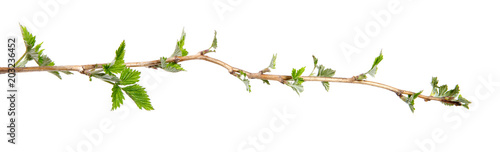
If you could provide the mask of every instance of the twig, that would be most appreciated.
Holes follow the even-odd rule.
[[[168,62],[180,62],[192,60],[202,60],[210,62],[226,68],[231,75],[236,76],[235,74],[241,71],[245,73],[249,79],[253,79],[272,80],[284,83],[288,80],[292,79],[292,76],[288,75],[281,75],[263,74],[263,72],[252,73],[232,66],[226,63],[215,58],[210,57],[205,55],[206,54],[202,51],[195,55],[182,56],[178,56],[165,60]],[[388,90],[393,92],[400,97],[404,94],[409,95],[415,94],[415,92],[400,89],[384,84],[372,81],[362,80],[358,80],[354,77],[349,78],[333,77],[301,76],[306,81],[324,81],[329,82],[350,83],[357,84],[368,85]],[[15,70],[17,73],[24,72],[55,71],[76,71],[88,75],[90,70],[97,69],[101,69],[103,65],[108,63],[102,63],[100,64],[77,65],[55,66],[46,66],[24,67],[16,67]],[[135,62],[128,62],[124,64],[128,67],[157,67],[162,62],[159,60],[151,60],[153,61]],[[448,100],[444,98],[428,96],[420,94],[418,97],[428,101],[434,100],[458,106],[462,105],[460,102]],[[8,67],[0,67],[0,74],[8,73]]]

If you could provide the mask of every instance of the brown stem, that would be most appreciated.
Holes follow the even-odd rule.
[[[287,82],[285,81],[293,78],[288,75],[280,75],[264,74],[261,72],[253,73],[240,69],[233,67],[226,63],[214,58],[204,55],[203,51],[195,55],[190,55],[181,57],[169,58],[165,61],[170,62],[180,62],[192,60],[202,60],[210,62],[216,64],[225,68],[233,75],[237,72],[241,71],[246,73],[248,78],[252,79],[273,80],[282,83]],[[400,96],[404,94],[411,95],[415,93],[410,91],[400,89],[384,84],[372,81],[362,80],[358,80],[353,77],[350,78],[332,77],[303,76],[304,81],[323,81],[330,82],[349,83],[367,85],[385,89],[393,92]],[[76,71],[86,75],[88,71],[94,69],[98,69],[102,68],[102,65],[108,63],[103,63],[99,64],[79,65],[55,66],[48,66],[26,67],[19,67],[15,68],[15,72],[26,72],[49,71]],[[135,62],[129,62],[125,63],[127,67],[155,67],[161,64],[160,60],[151,60],[153,61]],[[418,97],[424,99],[425,101],[429,101],[433,100],[451,104],[458,106],[462,105],[460,102],[448,100],[444,98],[428,96],[420,94]],[[0,67],[0,74],[8,73],[8,67]]]

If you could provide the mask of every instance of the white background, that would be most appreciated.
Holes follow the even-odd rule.
[[[89,82],[87,77],[78,73],[58,79],[49,73],[43,72],[19,74],[18,134],[16,146],[7,143],[5,133],[0,138],[0,151],[18,152],[25,151],[97,152],[112,151],[247,151],[487,151],[499,151],[498,93],[500,77],[498,56],[500,37],[499,3],[491,1],[472,1],[390,0],[378,1],[358,0],[342,2],[306,1],[223,0],[162,2],[150,1],[133,2],[119,1],[34,0],[30,1],[2,1],[0,5],[2,44],[4,50],[7,36],[12,35],[21,38],[18,23],[25,25],[37,36],[37,43],[43,41],[44,53],[53,59],[57,65],[74,65],[110,62],[121,41],[127,41],[125,61],[141,61],[154,60],[172,53],[183,28],[187,34],[185,46],[192,55],[210,46],[214,30],[218,31],[219,49],[209,55],[240,68],[256,72],[267,66],[273,54],[278,53],[277,68],[271,74],[290,74],[292,68],[306,67],[306,75],[312,70],[312,55],[319,57],[319,63],[337,70],[336,76],[349,77],[367,71],[382,48],[384,57],[376,77],[367,79],[414,91],[424,90],[424,94],[429,94],[431,77],[438,76],[441,84],[460,85],[462,95],[473,102],[470,110],[460,107],[447,107],[435,101],[425,103],[421,98],[415,102],[415,114],[390,91],[363,85],[332,83],[330,91],[326,92],[319,82],[306,82],[304,92],[299,96],[288,87],[274,81],[269,87],[258,80],[251,80],[252,93],[245,92],[245,85],[221,67],[204,61],[191,61],[181,63],[187,72],[172,73],[144,68],[136,68],[142,72],[140,84],[146,87],[155,111],[139,110],[128,96],[120,110],[111,112],[111,85],[98,80]],[[0,120],[3,132],[7,130],[7,101],[2,97]],[[295,118],[286,119],[289,123],[283,124],[276,113],[284,110]],[[354,39],[361,34],[370,34],[364,44],[356,44]],[[342,43],[358,48],[358,52],[342,51]],[[392,12],[384,22],[377,21],[377,14]],[[0,58],[2,66],[6,65],[7,52],[3,51]],[[248,140],[255,137],[259,146],[251,146]],[[270,122],[285,128],[273,131]],[[108,123],[112,129],[100,128],[100,123]],[[19,56],[25,47],[18,47]],[[2,79],[1,86],[8,86]],[[92,137],[85,136],[89,131]]]

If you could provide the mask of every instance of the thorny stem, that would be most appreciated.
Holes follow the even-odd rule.
[[[180,62],[192,60],[202,60],[210,62],[226,68],[231,75],[236,76],[241,71],[245,73],[249,79],[253,79],[272,80],[277,81],[281,83],[285,83],[293,77],[289,75],[283,75],[263,74],[263,72],[252,73],[232,66],[226,63],[215,58],[210,57],[205,55],[206,52],[201,51],[198,54],[185,56],[178,56],[166,59],[166,62]],[[397,96],[402,97],[403,94],[408,95],[416,94],[415,92],[399,89],[388,85],[372,81],[364,80],[358,80],[354,77],[348,78],[334,77],[301,76],[306,81],[322,81],[344,83],[350,83],[357,84],[368,85],[388,90],[394,92]],[[47,66],[25,67],[16,67],[15,70],[17,72],[27,72],[50,71],[76,71],[89,76],[91,70],[101,69],[103,65],[108,63],[102,63],[100,64],[77,65],[55,66]],[[135,62],[130,62],[124,63],[128,67],[142,67],[155,68],[161,64],[161,60],[151,60],[153,61]],[[426,101],[430,101],[433,100],[451,104],[457,106],[462,106],[461,102],[448,100],[443,97],[436,97],[428,96],[420,94],[418,97]],[[8,73],[9,67],[0,67],[0,74]]]

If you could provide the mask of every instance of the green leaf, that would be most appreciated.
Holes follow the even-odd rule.
[[[316,67],[317,63],[318,63],[318,59],[313,55],[312,57],[313,57],[314,66]]]
[[[123,103],[124,97],[123,93],[121,89],[118,85],[118,84],[115,83],[113,86],[112,91],[112,96],[111,94],[112,100],[112,109],[110,110],[114,110],[120,107]]]
[[[139,109],[143,109],[143,108],[148,111],[153,110],[154,110],[150,102],[149,95],[148,97],[147,93],[143,87],[137,84],[133,84],[135,85],[131,85],[123,88],[121,89],[135,102]]]
[[[184,47],[184,45],[186,34],[183,29],[180,40],[177,41],[177,44],[173,54],[172,53],[171,57],[180,56],[185,56],[189,53],[188,52]]]
[[[321,82],[327,92],[329,91],[329,85],[330,87],[329,82],[325,81],[324,81]]]
[[[408,104],[410,109],[412,112],[413,114],[415,109],[414,106],[414,101],[418,96],[419,95],[423,92],[423,90],[419,92],[411,95],[408,95],[408,97],[402,98],[404,102],[405,101]]]
[[[273,54],[273,56],[269,66],[268,67],[268,68],[275,69],[276,63],[277,54]]]
[[[293,83],[288,83],[287,85],[290,87],[300,96],[300,93],[304,91],[304,89],[302,85],[301,84]]]
[[[460,92],[459,87],[457,84],[454,89],[450,90],[445,93],[444,92],[444,96],[448,97],[452,97],[454,98],[458,96],[459,94],[459,90]]]
[[[439,87],[438,96],[444,96],[445,92],[447,92],[448,88],[448,86],[447,85],[443,85]]]
[[[216,49],[217,47],[217,40],[216,35],[217,37],[217,31],[215,31],[213,42],[211,46],[211,48],[212,48]]]
[[[264,84],[270,85],[270,82],[268,80],[260,79],[262,80]]]
[[[123,40],[119,47],[115,52],[115,64],[125,63],[124,62],[124,56],[126,51],[125,49],[126,43],[125,45],[125,40]]]
[[[41,45],[45,42],[40,42],[42,43],[37,44],[33,49],[40,54],[42,54],[44,50],[45,49],[41,49],[40,51]]]
[[[32,48],[35,44],[36,40],[36,36],[32,35],[27,29],[25,26],[20,25],[21,30],[24,41],[25,42],[26,50],[31,50]]]
[[[378,69],[377,65],[378,67],[378,65],[383,59],[382,51],[381,51],[379,56],[375,58],[374,62],[371,68],[367,73],[368,74],[372,76],[373,77],[375,77],[375,75]]]
[[[73,73],[69,71],[59,71],[67,75],[72,75]]]
[[[335,74],[335,70],[329,69],[331,68],[326,68],[325,66],[321,65],[318,66],[318,58],[316,58],[313,54],[313,59],[314,67],[310,75],[308,76],[311,76],[315,74],[314,71],[317,67],[318,70],[316,76],[321,77],[331,77]],[[324,87],[326,91],[329,91],[329,82],[325,81],[323,81],[321,82]]]
[[[121,81],[118,83],[121,85],[126,85],[133,84],[139,81],[140,76],[141,72],[129,68],[125,68],[125,70],[121,73],[120,78]]]
[[[115,75],[110,71],[111,63],[108,64],[103,64],[102,67],[104,68],[102,68],[105,73],[111,75]]]
[[[28,61],[35,60],[37,63],[38,61],[38,59],[40,55],[41,55],[44,50],[45,49],[41,49],[40,51],[41,46],[43,43],[43,42],[37,45],[33,48],[29,50],[27,50],[26,58]]]
[[[330,77],[334,76],[334,75],[336,71],[329,68],[324,69],[326,68],[324,67],[326,66],[320,65],[318,67],[318,72],[317,76],[322,77]],[[329,91],[329,82],[325,81],[322,81],[322,85],[323,85],[326,91]]]
[[[373,77],[375,77],[375,73],[376,74],[378,69],[378,65],[383,59],[382,51],[381,51],[379,56],[375,58],[375,59],[370,70],[368,72],[360,74],[361,75],[356,76],[357,80],[363,80],[367,78],[366,74],[368,74],[372,76]]]
[[[103,71],[109,75],[113,75],[113,73],[117,74],[122,72],[126,67],[124,60],[125,50],[125,41],[123,40],[119,47],[115,52],[115,57],[113,61],[111,63],[103,65]]]
[[[424,91],[422,90],[418,92],[411,95],[410,94],[410,98],[414,99],[413,100],[417,98],[418,98],[418,96]]]
[[[251,87],[250,82],[247,78],[247,76],[245,72],[242,71],[241,70],[239,75],[238,78],[239,79],[245,84],[246,88],[247,91],[250,92],[251,92]]]
[[[62,78],[59,72],[57,71],[47,71],[50,73],[54,75],[60,79],[62,80]]]
[[[262,74],[264,73],[272,71],[269,69],[275,69],[276,64],[276,60],[277,54],[273,54],[273,56],[269,65],[269,66],[264,69],[258,72]]]
[[[38,59],[37,61],[39,66],[54,66],[55,64],[50,58],[45,55],[39,55]]]
[[[171,72],[175,72],[186,71],[186,70],[182,68],[180,64],[176,64],[176,63],[171,62],[163,65],[162,64],[162,69],[164,69],[166,71]]]
[[[26,56],[26,60],[31,61],[31,60],[35,60],[35,61],[38,65],[39,59],[39,53],[34,49],[30,49],[32,50],[27,51]]]
[[[336,71],[329,68],[326,68],[325,70],[325,66],[321,65],[319,65],[318,68],[318,72],[317,76],[322,77],[330,77],[334,76],[334,75]]]
[[[371,69],[366,73],[373,77],[375,77],[375,75],[378,69],[378,67],[376,67]]]
[[[188,51],[185,50],[187,49],[183,49],[182,52],[182,56],[187,56],[188,55]]]
[[[292,79],[296,80],[297,79],[300,77],[305,70],[305,67],[300,68],[302,69],[296,70],[295,67],[292,71]]]
[[[248,79],[243,79],[245,80],[242,80],[246,87],[246,90],[249,92],[251,92],[251,87],[250,83]]]
[[[174,72],[187,71],[180,66],[182,65],[172,62],[166,62],[167,58],[163,57],[161,58],[160,59],[161,62],[160,67],[164,70],[169,72],[173,72],[176,73]]]
[[[464,98],[460,95],[459,94],[458,99],[457,101],[463,104],[462,105],[462,106],[468,109],[469,109],[469,104],[472,103],[468,100]]]
[[[295,67],[292,71],[292,77],[293,83],[289,82],[286,85],[290,87],[299,95],[304,90],[302,84],[304,82],[303,78],[300,77],[303,73],[305,71],[305,67],[300,68],[302,69],[296,70]]]
[[[456,97],[458,95],[460,90],[459,89],[458,85],[456,85],[454,89],[448,91],[448,86],[446,85],[442,85],[438,87],[438,81],[437,77],[433,77],[431,83],[431,87],[432,85],[433,89],[431,93],[431,96],[438,97]]]
[[[313,55],[312,54],[313,59],[313,63],[314,63],[313,69],[309,75],[309,76],[313,76],[315,73],[314,72],[317,67],[318,59]]]
[[[299,78],[295,80],[295,83],[299,85],[300,85],[304,82],[303,78]]]
[[[437,77],[432,77],[431,85],[433,88],[431,93],[430,96],[432,96],[436,95],[437,92],[438,94],[438,85],[437,85],[439,81],[438,81]]]
[[[412,104],[408,104],[410,109],[411,109],[411,110],[413,114],[415,109],[414,106],[414,102],[410,103]]]
[[[26,62],[33,60],[38,63],[39,56],[40,56],[44,49],[43,48],[41,52],[40,49],[40,48],[43,43],[43,42],[39,44],[34,47],[30,48],[32,49],[26,50],[26,56],[25,58]],[[24,65],[25,64],[21,65],[24,66]]]

